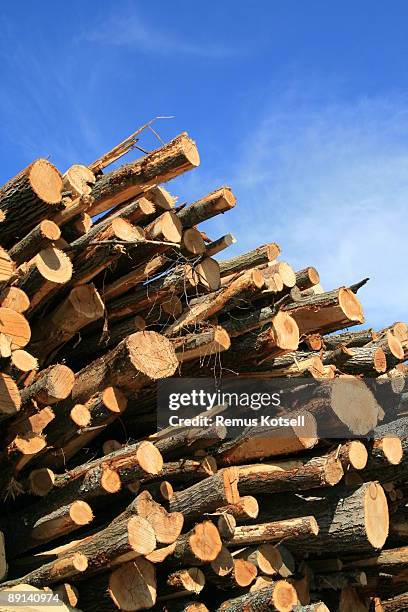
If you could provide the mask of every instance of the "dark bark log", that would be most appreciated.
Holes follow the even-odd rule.
[[[5,184],[0,191],[0,210],[5,213],[6,218],[1,225],[1,241],[4,246],[9,246],[25,236],[40,221],[47,218],[51,211],[56,211],[61,201],[62,182],[60,173],[51,163],[44,159],[38,159]]]
[[[150,153],[145,157],[104,175],[99,178],[92,191],[94,202],[89,212],[92,217],[129,199],[138,197],[149,187],[155,184],[165,182],[199,165],[199,156],[195,143],[184,133],[164,146]]]

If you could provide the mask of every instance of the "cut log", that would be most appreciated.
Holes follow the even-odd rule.
[[[102,296],[106,303],[115,298],[120,296],[143,282],[155,274],[169,262],[164,255],[157,255],[157,256],[137,266],[127,274],[120,277],[115,281],[103,288],[102,292]]]
[[[71,291],[67,298],[51,313],[48,316],[46,329],[37,328],[38,332],[34,334],[31,341],[30,348],[42,363],[47,362],[48,358],[53,355],[77,333],[88,324],[101,318],[104,313],[104,304],[96,288],[92,284],[74,287]]]
[[[252,332],[233,339],[231,352],[227,353],[223,362],[227,367],[235,368],[240,363],[247,361],[254,364],[273,359],[286,352],[292,351],[297,349],[299,344],[299,330],[297,325],[295,319],[283,311],[279,311],[272,319],[269,326],[258,334]]]
[[[34,370],[38,370],[39,366],[38,361],[35,357],[28,352],[21,349],[17,349],[12,352],[11,357],[10,366],[12,366],[9,370],[13,372],[17,371],[26,373]]]
[[[21,270],[21,275],[16,282],[16,286],[24,291],[30,300],[29,314],[32,315],[50,299],[61,286],[65,284],[71,279],[73,270],[71,262],[67,255],[60,250],[54,247],[49,247],[42,250],[29,262],[22,264]]]
[[[268,437],[265,437],[265,427],[252,428],[242,435],[236,440],[226,443],[218,449],[218,453],[216,457],[218,465],[232,465],[245,463],[252,460],[296,453],[312,448],[318,441],[316,430],[317,426],[314,416],[310,413],[304,411],[295,414],[291,413],[291,417],[295,416],[301,418],[303,425],[298,425],[277,427],[268,432]]]
[[[208,244],[206,248],[206,252],[207,256],[212,257],[232,245],[236,243],[236,238],[231,234],[227,234]]]
[[[221,187],[199,200],[184,208],[178,212],[178,217],[184,229],[188,229],[221,213],[226,212],[235,206],[237,200],[229,187]]]
[[[258,270],[251,270],[240,275],[226,287],[223,287],[216,292],[198,299],[197,302],[191,305],[176,322],[169,326],[166,331],[166,336],[171,337],[184,328],[188,327],[201,321],[208,319],[216,314],[232,299],[242,295],[247,292],[257,292],[263,285],[263,278],[262,273]]]
[[[314,457],[304,460],[293,460],[285,462],[267,463],[243,466],[239,466],[239,489],[241,494],[276,493],[278,492],[304,490],[322,487],[332,487],[340,481],[344,473],[340,460],[333,453],[328,455]]]
[[[253,545],[267,543],[277,543],[284,539],[299,540],[304,538],[308,541],[314,541],[319,532],[319,526],[313,516],[304,516],[302,517],[252,525],[244,525],[236,527],[232,538],[225,544],[230,548],[240,548]]]
[[[247,253],[220,262],[220,271],[221,277],[232,275],[243,271],[275,260],[280,255],[280,249],[278,245],[274,243],[270,243],[257,248]]]
[[[201,255],[206,252],[206,246],[201,234],[200,231],[195,228],[191,228],[183,231],[182,242],[182,247],[183,251],[187,256],[196,255]]]
[[[154,184],[165,182],[199,165],[200,161],[198,152],[195,143],[184,133],[167,144],[144,157],[100,177],[92,191],[94,202],[88,213],[94,216],[141,194]]]
[[[0,307],[0,334],[4,334],[10,341],[10,347],[11,351],[26,347],[29,341],[31,336],[31,331],[30,326],[25,316],[8,307]]]
[[[316,517],[319,528],[319,532],[316,538],[287,540],[285,544],[292,549],[296,547],[296,551],[319,551],[326,549],[332,552],[344,552],[381,549],[388,535],[389,521],[388,505],[385,494],[378,482],[367,482],[356,488],[345,489],[339,492],[336,488],[327,493],[324,498],[301,499],[286,495],[284,501],[279,501],[275,495],[273,502],[273,509],[267,499],[262,498],[260,505],[262,512],[262,517],[272,520],[286,516],[299,517],[309,513]]]
[[[24,291],[16,287],[10,286],[12,287],[7,287],[1,292],[0,297],[0,306],[2,307],[9,308],[21,314],[28,310],[30,302],[28,297]]]
[[[144,228],[146,237],[152,240],[165,241],[178,244],[182,241],[182,225],[176,214],[172,211],[166,211]]]
[[[88,565],[87,559],[82,553],[75,552],[62,558],[58,558],[54,561],[43,565],[22,577],[15,580],[12,580],[2,583],[1,589],[6,589],[23,583],[39,587],[52,585],[67,580],[77,577],[85,571]]]
[[[301,291],[309,289],[314,286],[320,284],[320,278],[317,270],[313,267],[308,267],[297,272],[296,273],[296,285]]]
[[[72,197],[75,198],[91,194],[92,188],[96,181],[94,173],[86,166],[78,164],[74,164],[62,175],[63,191],[67,191],[71,192]]]
[[[243,521],[247,519],[253,519],[257,518],[259,511],[259,507],[256,498],[250,495],[249,495],[238,498],[240,499],[234,503],[230,503],[227,505],[219,507],[216,512],[222,514],[227,514],[232,516],[239,521]]]
[[[293,586],[283,579],[273,583],[269,586],[263,589],[247,593],[234,599],[227,600],[218,607],[216,612],[245,612],[251,610],[259,612],[275,611],[282,612],[291,612],[298,601],[296,592]]]
[[[172,344],[175,349],[178,360],[182,363],[189,361],[196,360],[207,356],[224,352],[230,348],[231,342],[228,333],[220,326],[214,326],[207,330],[200,333],[194,333],[172,339]]]
[[[9,251],[9,255],[17,265],[19,265],[30,260],[42,250],[48,247],[60,238],[61,232],[57,224],[50,220],[46,219],[42,221],[35,227],[19,242],[12,247]]]
[[[209,257],[205,257],[187,273],[189,281],[193,287],[201,286],[210,291],[215,291],[219,289],[220,285],[220,274],[219,265],[217,261]]]
[[[11,417],[19,411],[21,406],[21,400],[20,393],[16,384],[12,378],[8,374],[0,373],[0,421]]]
[[[171,558],[172,562],[181,566],[189,565],[198,566],[215,560],[220,552],[222,547],[222,542],[217,528],[209,520],[198,524],[189,532],[179,537],[177,541],[175,549]]]
[[[131,562],[124,564],[110,575],[108,589],[110,596],[115,604],[120,610],[129,611],[142,610],[150,608],[156,603],[156,581],[154,565],[142,558],[138,558]]]
[[[10,558],[14,558],[29,550],[51,541],[62,536],[70,533],[90,523],[93,519],[93,515],[91,507],[85,502],[81,501],[76,501],[71,504],[62,507],[54,511],[47,515],[32,521],[18,524],[14,521],[12,516],[9,518],[5,530],[6,543],[10,546]]]
[[[293,316],[297,323],[301,334],[317,332],[324,334],[339,330],[354,325],[364,323],[364,317],[362,307],[359,301],[353,292],[343,287],[330,292],[308,297],[301,301],[283,306],[284,310]]]
[[[60,173],[51,163],[44,159],[38,159],[5,184],[0,191],[0,209],[5,213],[6,218],[2,223],[2,244],[7,247],[23,237],[42,220],[47,218],[50,212],[56,209],[61,200],[62,181]]]
[[[203,572],[197,567],[191,567],[193,568],[178,570],[173,572],[166,577],[164,585],[161,585],[159,601],[167,600],[168,598],[183,597],[193,594],[198,595],[203,589],[205,585],[205,577]]]
[[[93,221],[90,215],[86,212],[82,212],[81,214],[75,217],[68,222],[63,226],[63,238],[69,243],[73,242],[88,233],[93,225]]]
[[[144,331],[130,335],[113,350],[84,368],[77,374],[75,384],[72,391],[72,398],[77,404],[87,400],[102,387],[114,385],[125,391],[137,391],[154,380],[171,376],[177,369],[178,361],[170,341],[156,332]]]
[[[205,513],[209,513],[214,511],[221,506],[228,504],[233,504],[239,502],[238,483],[238,470],[234,467],[220,471],[216,474],[193,485],[182,491],[175,493],[169,503],[169,507],[172,512],[181,512],[187,521],[200,518]]]
[[[71,369],[62,364],[56,364],[49,367],[39,373],[36,379],[32,384],[21,391],[21,400],[23,404],[33,401],[43,404],[53,404],[67,398],[71,392],[74,385],[75,377]]]
[[[153,499],[149,491],[146,490],[138,495],[134,503],[134,508],[136,513],[147,520],[151,525],[154,531],[157,542],[165,545],[174,543],[180,535],[184,524],[184,520],[183,516],[180,512],[176,511],[167,512],[163,506],[162,506]]]
[[[292,555],[288,549],[281,545],[262,544],[258,546],[246,548],[238,553],[237,556],[244,558],[252,562],[262,574],[269,576],[274,576],[278,574],[284,578],[290,577],[295,571],[295,561]]]

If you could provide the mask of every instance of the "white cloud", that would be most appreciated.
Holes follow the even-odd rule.
[[[244,251],[263,242],[276,241],[282,246],[282,257],[298,268],[313,264],[318,268],[324,287],[328,289],[357,281],[369,275],[370,281],[359,295],[364,305],[367,323],[376,327],[398,319],[407,320],[408,285],[405,279],[408,203],[408,99],[396,97],[361,100],[354,104],[334,104],[319,108],[290,102],[272,104],[250,137],[246,138],[232,184],[239,198],[237,214],[231,216],[232,229],[239,240],[239,250]]]
[[[235,48],[213,42],[213,31],[209,38],[201,42],[191,41],[184,33],[180,35],[174,31],[161,29],[158,25],[149,23],[136,9],[133,3],[123,3],[119,14],[116,7],[114,12],[106,14],[96,22],[96,26],[83,32],[82,38],[90,42],[122,47],[134,47],[145,53],[157,55],[166,55],[170,53],[181,55],[200,57],[213,60],[239,55],[240,51]]]

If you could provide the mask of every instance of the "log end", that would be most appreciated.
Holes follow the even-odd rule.
[[[142,555],[149,554],[156,548],[156,539],[154,529],[148,521],[142,517],[138,516],[132,516],[127,525],[127,534],[130,547],[136,552]]]
[[[47,468],[40,468],[35,470],[32,470],[28,478],[28,482],[31,493],[41,497],[47,495],[52,489],[54,485],[55,479],[55,474],[51,469]]]
[[[77,500],[71,504],[69,511],[69,515],[72,523],[78,526],[83,526],[91,523],[94,517],[91,507],[85,502],[80,500]]]
[[[66,284],[72,277],[73,268],[71,260],[64,252],[57,248],[53,247],[48,247],[48,248],[41,250],[34,259],[38,271],[44,279],[57,284]]]
[[[288,612],[292,611],[294,607],[298,602],[298,598],[297,593],[295,589],[290,583],[285,580],[281,580],[276,582],[273,590],[273,594],[271,599],[271,603],[275,606],[275,609],[281,612]]]
[[[403,455],[403,449],[401,439],[397,437],[393,437],[389,436],[382,439],[381,444],[383,454],[391,465],[397,465],[401,462]]]
[[[377,482],[370,482],[366,489],[364,496],[364,513],[365,527],[368,540],[372,546],[376,549],[382,548],[388,536],[389,528],[389,514],[387,501],[385,493],[381,485]]]
[[[222,542],[218,530],[212,522],[208,521],[204,521],[204,522],[197,524],[189,538],[189,545],[191,550],[195,556],[202,561],[208,561],[206,562],[214,561],[220,552],[222,547]]]
[[[55,166],[45,159],[38,159],[31,165],[29,175],[30,184],[32,189],[41,200],[49,204],[57,204],[61,201],[62,181],[61,175]]]
[[[108,467],[104,467],[103,472],[101,478],[101,487],[108,493],[117,493],[121,488],[121,481],[119,476],[117,472]]]
[[[178,367],[178,360],[171,342],[163,336],[153,331],[137,332],[129,336],[126,341],[130,356],[131,361],[137,370],[155,380],[172,376]]]
[[[130,562],[124,564],[110,574],[108,591],[114,603],[120,610],[127,611],[148,609],[154,606],[156,599],[156,581],[154,565],[142,557]]]
[[[364,469],[367,463],[368,457],[368,453],[366,448],[364,444],[358,440],[354,440],[349,443],[348,458],[351,465],[355,470],[360,470]]]
[[[114,386],[110,386],[105,388],[102,394],[102,400],[104,405],[110,412],[119,414],[123,413],[126,409],[128,401],[126,397],[121,390]]]
[[[364,315],[361,303],[356,296],[350,289],[343,287],[339,289],[339,304],[342,309],[344,314],[349,320],[361,323],[364,323]]]
[[[143,441],[139,446],[136,454],[138,462],[140,466],[146,473],[151,474],[158,474],[161,470],[163,466],[163,460],[162,456],[160,452],[152,443],[148,441]]]

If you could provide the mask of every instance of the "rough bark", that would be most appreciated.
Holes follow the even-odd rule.
[[[23,237],[42,220],[47,218],[50,212],[57,209],[61,200],[62,180],[59,172],[51,163],[44,159],[38,159],[5,184],[0,191],[0,210],[4,212],[6,216],[1,228],[1,240],[3,245],[7,247]]]
[[[94,216],[129,199],[138,197],[150,187],[155,184],[165,182],[199,165],[199,156],[195,143],[184,133],[164,146],[150,153],[145,157],[104,175],[99,178],[92,191],[94,202],[88,213]]]

